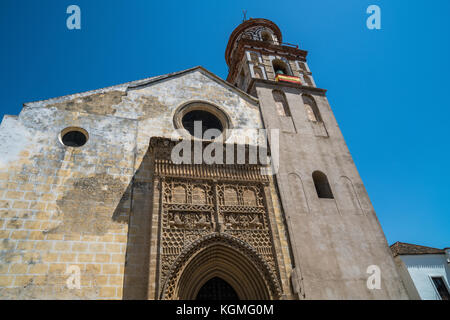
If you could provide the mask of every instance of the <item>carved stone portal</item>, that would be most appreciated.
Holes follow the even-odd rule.
[[[191,295],[187,296],[181,292],[188,292],[186,286],[191,286],[186,280],[180,281],[190,264],[208,248],[210,258],[219,253],[211,249],[219,246],[235,252],[213,261],[209,260],[201,264],[211,264],[197,280],[191,275],[189,282],[200,285],[219,273],[220,269],[236,270],[232,278],[242,278],[242,283],[253,277],[259,279],[247,285],[255,288],[255,292],[266,292],[267,295],[253,294],[246,289],[241,289],[241,299],[279,299],[281,294],[280,280],[266,200],[268,184],[267,176],[260,175],[260,165],[177,165],[172,163],[168,157],[173,143],[163,139],[153,141],[155,160],[154,170],[155,182],[159,181],[160,203],[158,215],[160,219],[159,245],[158,296],[162,299],[191,299],[196,293],[191,290]],[[244,259],[249,266],[247,270],[254,269],[253,275],[246,274],[242,268],[236,268]],[[203,265],[199,265],[194,269],[202,269]],[[215,274],[207,276],[213,269]]]

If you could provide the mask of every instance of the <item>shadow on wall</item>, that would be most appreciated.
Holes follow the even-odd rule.
[[[49,234],[79,234],[97,236],[103,236],[107,235],[120,224],[128,224],[128,230],[125,256],[123,290],[122,299],[145,299],[154,297],[147,297],[150,267],[156,268],[149,265],[152,201],[153,201],[152,164],[150,153],[147,152],[137,170],[127,186],[117,177],[102,173],[74,180],[70,189],[65,192],[61,198],[57,200],[58,209],[62,216],[63,223],[54,228],[43,232]],[[92,298],[96,298],[100,286],[94,285]],[[96,281],[96,273],[90,275],[94,284]],[[111,206],[117,202],[113,211]]]
[[[150,268],[156,268],[156,265],[150,267],[150,242],[152,231],[157,232],[157,226],[152,227],[153,191],[153,166],[150,153],[151,152],[147,151],[128,188],[131,200],[130,215],[128,221],[129,225],[124,273],[123,300],[152,299],[156,297],[148,297]]]

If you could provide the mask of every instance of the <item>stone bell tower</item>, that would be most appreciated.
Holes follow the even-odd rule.
[[[397,272],[384,235],[374,210],[326,97],[326,90],[317,87],[306,61],[307,52],[294,45],[285,42],[277,25],[267,19],[250,19],[242,23],[232,32],[226,49],[225,58],[229,68],[227,81],[244,91],[258,98],[264,129],[279,129],[279,147],[269,142],[272,154],[279,152],[280,168],[275,178],[286,222],[293,259],[292,286],[299,299],[404,299],[408,297]],[[379,270],[380,287],[371,289],[367,282],[374,269]]]
[[[67,96],[26,103],[18,116],[5,116],[0,126],[0,296],[10,299],[223,299],[259,300],[278,299],[393,299],[408,298],[397,272],[391,253],[366,191],[331,110],[324,90],[317,87],[306,62],[307,52],[285,42],[279,29],[273,22],[263,19],[250,19],[237,27],[231,35],[225,53],[230,71],[227,82],[202,67],[194,68]],[[75,287],[67,286],[68,275],[77,269],[80,279]],[[269,146],[259,135],[260,129],[269,130]],[[272,172],[266,156],[278,161]],[[214,139],[206,133],[212,129],[217,132]],[[181,163],[179,146],[185,146]],[[197,154],[208,156],[198,162]]]

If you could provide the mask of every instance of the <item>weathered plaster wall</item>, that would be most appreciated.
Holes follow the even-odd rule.
[[[0,129],[1,141],[1,153],[9,152],[8,157],[3,157],[0,169],[1,200],[0,219],[0,297],[4,299],[15,298],[23,299],[121,297],[127,230],[127,226],[123,221],[126,214],[126,190],[133,174],[133,155],[136,127],[135,121],[103,115],[84,113],[53,106],[25,108],[17,118],[6,118]],[[64,147],[58,140],[59,131],[69,126],[78,126],[87,129],[90,137],[86,145],[78,149]],[[81,271],[81,290],[70,290],[65,287],[68,275],[64,274],[70,265],[78,265]]]

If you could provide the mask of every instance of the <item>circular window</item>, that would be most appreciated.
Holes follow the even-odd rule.
[[[212,136],[213,139],[218,137],[223,131],[223,126],[220,120],[216,116],[209,112],[202,110],[194,110],[186,113],[182,118],[182,125],[191,135],[201,139],[205,137],[205,132],[208,130],[213,129],[217,130],[217,136]],[[214,133],[213,131],[211,135]]]
[[[192,102],[179,108],[175,113],[174,122],[176,128],[184,129],[192,136],[198,139],[212,140],[217,138],[222,135],[225,135],[230,123],[228,116],[220,109],[208,103],[202,102]]]
[[[71,127],[63,130],[60,135],[60,139],[62,143],[66,146],[71,147],[80,147],[84,145],[87,141],[88,139],[88,135],[87,131],[81,128]]]

